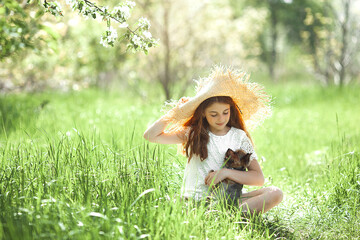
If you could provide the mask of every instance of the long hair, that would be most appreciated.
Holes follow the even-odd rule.
[[[214,103],[224,103],[230,105],[230,118],[227,124],[228,127],[234,127],[243,130],[246,134],[252,143],[250,135],[247,130],[241,114],[240,110],[236,104],[231,97],[225,96],[215,96],[207,99],[200,104],[195,111],[194,115],[183,125],[190,128],[188,138],[188,139],[183,145],[183,149],[190,162],[190,160],[194,155],[198,155],[203,162],[208,156],[208,152],[207,145],[209,141],[209,137],[208,130],[209,124],[204,116],[205,109]]]

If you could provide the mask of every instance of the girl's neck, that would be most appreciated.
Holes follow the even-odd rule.
[[[209,131],[213,134],[219,136],[223,136],[227,134],[230,129],[230,127],[226,126],[224,128],[219,130],[220,129],[212,129],[210,126]]]

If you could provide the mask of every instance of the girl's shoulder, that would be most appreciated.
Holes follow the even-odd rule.
[[[232,131],[232,138],[234,138],[236,142],[237,141],[242,142],[242,141],[246,141],[248,137],[247,136],[246,132],[243,130],[238,128],[232,127],[230,131]]]
[[[235,133],[235,134],[239,134],[241,136],[245,134],[246,135],[245,131],[244,131],[241,129],[235,127],[231,127],[231,129],[229,129]]]

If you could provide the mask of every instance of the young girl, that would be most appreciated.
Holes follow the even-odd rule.
[[[248,74],[218,67],[217,66],[209,76],[197,82],[196,95],[191,98],[181,98],[171,110],[157,121],[145,131],[144,138],[152,142],[164,144],[182,144],[184,152],[189,159],[185,170],[182,194],[184,198],[192,198],[199,200],[207,197],[210,193],[209,188],[226,179],[245,185],[260,186],[264,185],[264,177],[255,152],[253,148],[253,142],[245,125],[255,126],[271,114],[269,103],[270,97],[264,93],[258,84],[248,82]],[[282,202],[282,191],[275,187],[267,187],[242,194],[240,204],[242,211],[251,213],[256,212],[265,212]],[[240,171],[223,168],[225,154],[228,148],[235,150],[241,149],[251,154],[251,161],[247,171]]]

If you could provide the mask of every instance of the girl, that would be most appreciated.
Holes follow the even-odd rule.
[[[209,188],[226,179],[245,185],[260,186],[264,185],[264,177],[253,148],[252,140],[245,125],[249,125],[253,127],[270,115],[270,97],[264,93],[258,84],[248,82],[248,74],[218,67],[216,67],[210,76],[197,82],[196,95],[191,98],[181,98],[171,110],[157,121],[145,131],[144,138],[152,142],[164,144],[182,144],[182,149],[188,158],[188,162],[185,170],[182,194],[185,198],[193,198],[197,200],[208,197],[209,193]],[[259,212],[264,213],[280,203],[283,196],[281,190],[275,187],[269,187],[242,194],[240,202],[241,211],[250,213]],[[250,163],[247,172],[222,168],[225,154],[228,148],[235,150],[241,149],[251,154]]]

